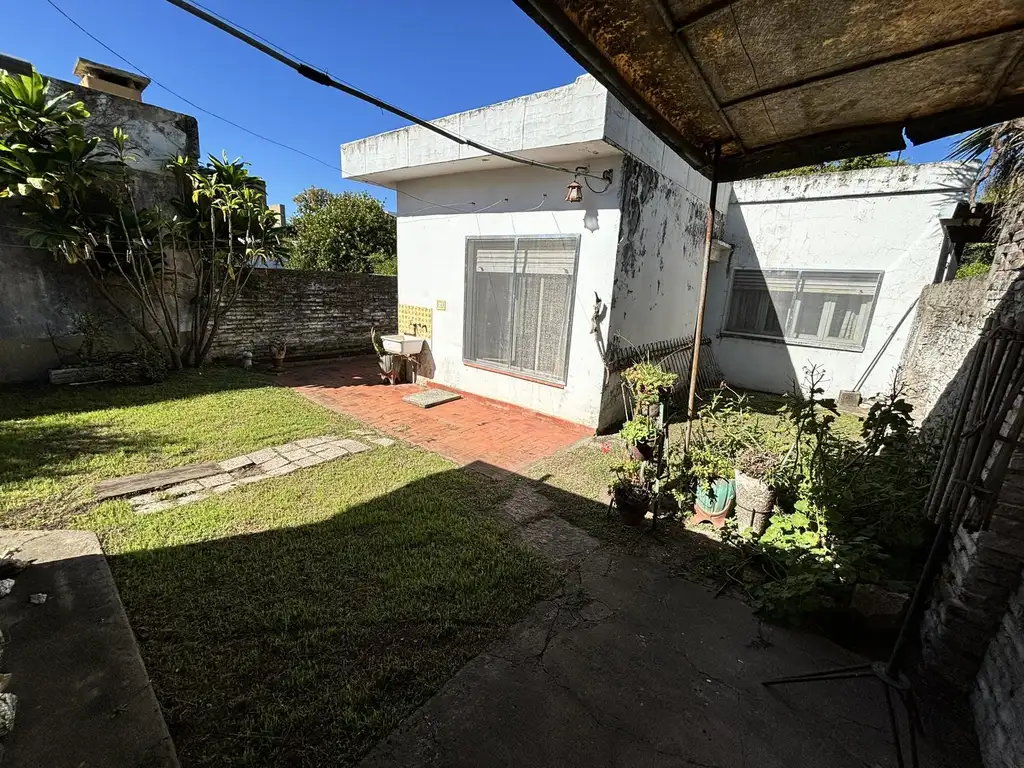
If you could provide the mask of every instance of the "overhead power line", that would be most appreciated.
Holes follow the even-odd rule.
[[[516,163],[603,181],[610,182],[608,175],[599,175],[527,159],[489,146],[447,130],[340,80],[320,69],[310,66],[274,44],[245,31],[237,25],[223,17],[207,11],[185,0],[166,0],[171,4],[212,25],[296,71],[300,75],[318,84],[336,89],[418,125],[460,145],[469,146],[485,153]]]
[[[135,71],[148,78],[153,84],[197,110],[261,140],[298,154],[333,170],[343,172],[339,165],[331,163],[295,147],[264,135],[204,107],[191,100],[158,80],[93,34],[51,0],[46,1],[69,22],[85,35]],[[384,185],[370,180],[359,180],[364,183],[381,188],[435,207],[461,212],[455,205],[433,201],[399,190],[392,190]],[[464,204],[476,205],[473,201]]]

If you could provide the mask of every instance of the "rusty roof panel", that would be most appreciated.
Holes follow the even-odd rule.
[[[1024,1],[992,0],[981,2],[922,0],[781,0],[767,4],[758,0],[516,0],[522,7],[652,129],[696,168],[707,174],[714,142],[722,142],[721,179],[733,179],[858,153],[902,149],[901,135],[932,138],[1024,114]]]

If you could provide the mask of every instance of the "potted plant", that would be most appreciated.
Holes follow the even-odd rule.
[[[736,496],[735,481],[735,470],[732,462],[728,457],[706,445],[694,446],[686,459],[686,470],[694,485],[695,495],[693,525],[707,520],[720,529],[733,508]]]
[[[658,424],[648,415],[636,415],[625,424],[620,432],[620,437],[626,442],[632,459],[640,461],[649,461],[653,459],[658,432]]]
[[[283,369],[283,363],[287,350],[287,343],[282,339],[276,338],[269,341],[269,349],[273,363],[273,369],[279,371]]]
[[[660,365],[647,361],[642,361],[632,366],[623,372],[623,378],[632,398],[633,404],[633,415],[654,418],[658,418],[658,408],[660,401],[667,397],[678,378],[677,374],[662,369]]]
[[[778,455],[762,447],[749,447],[738,455],[735,464],[735,495],[738,523],[741,529],[750,527],[757,536],[763,534],[767,527],[774,508],[777,495],[775,477],[782,463]]]
[[[381,380],[391,384],[395,384],[398,378],[398,372],[400,357],[387,353],[383,346],[379,336],[374,327],[371,327],[370,334],[371,342],[378,357],[378,363],[380,370]]]
[[[653,496],[653,486],[651,474],[651,463],[630,459],[612,468],[614,475],[610,488],[616,508],[623,522],[629,525],[638,526],[642,524],[650,507]]]

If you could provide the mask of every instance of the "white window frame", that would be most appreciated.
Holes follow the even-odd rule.
[[[465,244],[464,273],[463,349],[462,354],[463,363],[470,366],[529,380],[564,387],[567,380],[569,364],[581,241],[580,235],[564,234],[524,235],[467,236]],[[518,263],[519,241],[556,240],[574,240],[573,270],[568,301],[565,346],[565,363],[560,376],[553,377],[545,373],[512,365],[516,350],[515,319],[518,280],[512,279],[512,296],[509,321],[512,329],[512,340],[510,344],[510,361],[504,365],[491,360],[478,360],[468,355],[472,343],[471,338],[471,322],[475,314],[473,285],[474,275],[472,267],[472,244],[476,241],[507,241],[512,243],[515,263]]]
[[[749,338],[791,345],[860,352],[864,351],[875,311],[878,304],[884,271],[870,270],[833,270],[813,268],[771,269],[766,270],[741,268],[732,271],[721,333],[723,337]],[[857,340],[846,342],[826,336],[833,318],[834,301],[822,311],[817,333],[813,335],[801,335],[796,332],[796,327],[804,297],[803,287],[807,279],[819,278],[824,275],[829,275],[838,280],[845,276],[855,276],[864,285],[869,278],[875,280],[871,294],[871,305],[863,322],[863,326]],[[735,297],[735,283],[741,273],[757,273],[768,279],[793,279],[793,297],[785,318],[778,318],[782,329],[781,336],[729,328]],[[825,293],[821,291],[810,291],[807,293]]]

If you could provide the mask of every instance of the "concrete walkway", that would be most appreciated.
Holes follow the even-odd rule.
[[[3,768],[97,768],[115,765],[119,768],[172,768],[178,765],[173,746],[102,550],[95,534],[83,531],[4,531],[0,533],[0,553],[18,548],[17,557],[35,562],[17,576],[12,593],[0,601],[0,624],[8,641],[3,650],[1,671],[12,674],[8,690],[18,696],[18,708],[13,732],[7,737]],[[32,604],[30,594],[46,593],[43,604]]]
[[[351,357],[320,364],[299,366],[280,377],[280,381],[316,403],[350,416],[412,444],[431,450],[461,464],[479,461],[507,471],[519,471],[538,460],[593,434],[591,429],[508,404],[465,393],[460,400],[423,410],[401,399],[422,389],[417,384],[388,385],[381,384],[376,357]]]
[[[879,768],[895,766],[882,690],[877,682],[860,680],[765,688],[759,683],[768,678],[857,663],[863,659],[818,636],[760,624],[747,605],[675,576],[649,559],[612,553],[566,522],[549,516],[549,505],[526,483],[515,491],[504,512],[520,526],[525,539],[569,571],[561,594],[539,606],[502,641],[471,662],[364,760],[364,768],[391,766],[499,767],[692,766],[707,768]],[[923,766],[965,766],[971,764],[930,754],[925,746]]]

